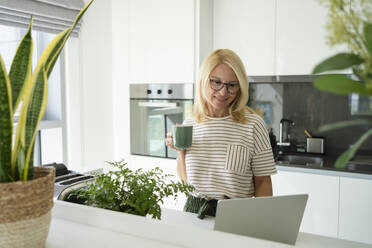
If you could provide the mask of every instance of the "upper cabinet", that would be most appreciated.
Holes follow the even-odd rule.
[[[247,0],[219,0],[214,2],[214,49],[223,48],[229,48],[236,52],[242,59],[248,75],[271,75],[275,74],[274,60],[275,54],[275,0],[245,1]]]
[[[315,65],[324,59],[337,53],[340,49],[329,48],[325,40],[327,32],[325,27],[328,16],[328,9],[320,5],[317,0],[300,1],[296,0],[262,0],[258,1],[234,0],[197,0],[193,1],[185,0],[129,0],[129,45],[129,82],[152,82],[171,83],[194,82],[200,63],[211,50],[221,48],[228,48],[234,50],[243,59],[248,75],[293,75],[310,74]]]
[[[326,43],[325,39],[327,32],[325,28],[328,16],[328,9],[320,5],[318,0],[309,0],[305,1],[291,0],[281,0],[277,1],[276,40],[276,74],[281,75],[289,75],[310,74],[315,66],[320,62],[326,58],[337,53],[336,49],[330,48]]]
[[[309,0],[305,1],[291,0],[265,0],[257,1],[235,0],[219,0],[214,2],[214,48],[229,48],[237,52],[244,62],[248,75],[293,75],[310,74],[315,66],[324,59],[337,53],[337,49],[330,48],[326,43],[325,37],[327,33],[325,26],[328,18],[328,9],[320,5],[318,0]]]
[[[299,1],[295,0],[262,0],[258,1],[234,0],[197,0],[193,1],[185,0],[129,0],[129,6],[129,82],[151,82],[172,83],[193,82],[201,62],[212,49],[227,48],[234,50],[243,59],[248,75],[293,75],[310,74],[315,65],[324,59],[335,54],[341,49],[330,49],[324,40],[327,33],[325,26],[328,16],[328,9],[320,5],[318,0]]]
[[[129,0],[129,83],[136,83],[152,82],[156,83],[176,83],[193,82],[194,72],[194,1],[184,0]]]

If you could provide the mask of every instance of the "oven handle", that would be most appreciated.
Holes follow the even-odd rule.
[[[153,107],[170,108],[174,108],[179,106],[179,103],[160,102],[140,102],[139,101],[138,106],[143,107]]]

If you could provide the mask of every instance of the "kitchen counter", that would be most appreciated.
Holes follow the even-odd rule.
[[[292,155],[312,158],[317,157],[323,159],[323,165],[311,164],[306,165],[302,164],[290,163],[286,161],[276,161],[276,166],[278,170],[306,173],[314,174],[335,176],[356,178],[365,179],[372,179],[372,161],[367,161],[364,165],[370,164],[371,168],[367,170],[359,170],[356,168],[351,167],[339,168],[335,168],[334,164],[337,157],[330,157],[322,155],[315,156],[304,154],[293,153],[285,155]]]
[[[198,219],[195,214],[182,212],[176,210],[162,209],[162,221],[156,220],[147,217],[143,217],[96,208],[56,200],[52,212],[52,221],[46,245],[47,248],[72,247],[113,247],[117,246],[136,247],[224,247],[228,246],[233,247],[293,247],[292,245],[257,239],[249,237],[231,234],[212,230],[214,225],[214,218],[208,217],[203,220]],[[304,233],[300,233],[297,240],[296,247],[335,247],[339,248],[348,247],[356,247],[363,248],[372,247],[371,245],[326,237]]]
[[[363,179],[367,179],[372,180],[372,174],[369,174],[357,172],[352,172],[344,170],[340,170],[327,167],[317,168],[313,168],[300,165],[290,164],[278,164],[277,162],[276,166],[277,170],[281,171],[285,171],[296,172],[313,174],[324,175],[335,176],[346,177]]]

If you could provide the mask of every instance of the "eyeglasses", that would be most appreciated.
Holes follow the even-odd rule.
[[[227,89],[227,91],[231,94],[235,94],[240,88],[240,87],[239,83],[235,82],[223,83],[221,81],[214,79],[209,78],[208,81],[209,79],[210,86],[213,90],[217,91],[221,90],[225,85]]]

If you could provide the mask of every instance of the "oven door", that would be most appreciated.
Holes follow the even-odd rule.
[[[136,155],[142,155],[169,158],[177,158],[177,152],[172,149],[168,149],[165,144],[166,133],[172,131],[173,127],[176,123],[182,124],[185,118],[191,117],[193,100],[147,100],[130,99],[131,147],[131,154]]]

